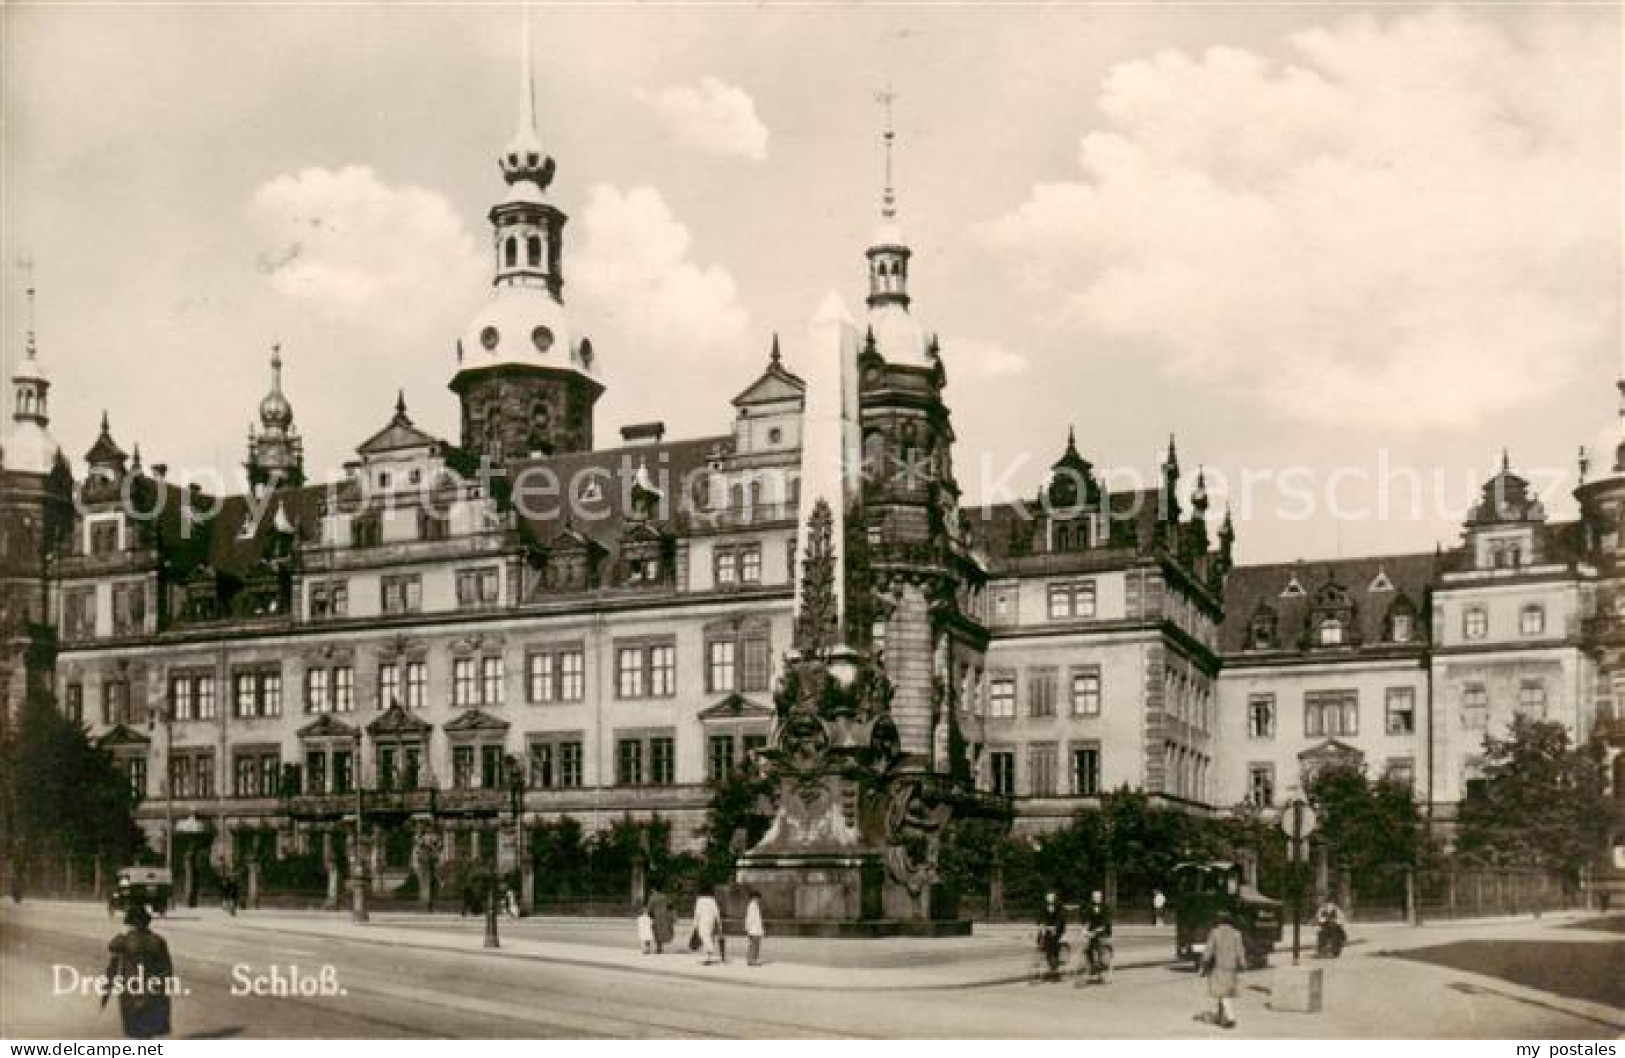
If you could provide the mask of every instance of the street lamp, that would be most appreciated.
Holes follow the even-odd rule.
[[[519,758],[508,754],[506,761],[511,813],[515,830],[515,858],[519,879],[520,891],[517,895],[519,916],[523,916],[528,910],[530,901],[526,880],[529,876],[529,865],[526,859],[525,835],[523,820],[525,784]]]
[[[352,854],[352,921],[365,924],[369,919],[367,900],[367,874],[363,853],[364,804],[362,774],[362,737],[359,728],[353,738],[354,750],[353,782],[355,797],[355,830]]]

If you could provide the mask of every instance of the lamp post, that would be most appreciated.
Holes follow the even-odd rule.
[[[363,853],[364,803],[362,773],[362,739],[359,729],[354,739],[354,764],[352,769],[355,798],[355,832],[351,859],[352,911],[352,922],[364,923],[369,920],[367,896],[367,873]]]
[[[530,902],[526,880],[530,874],[525,849],[525,832],[523,822],[525,784],[519,759],[510,754],[505,760],[510,798],[510,807],[515,833],[515,862],[519,877],[520,891],[517,895],[519,916],[523,916],[528,911]]]

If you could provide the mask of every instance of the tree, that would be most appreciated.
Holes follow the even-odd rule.
[[[1596,756],[1572,745],[1564,724],[1516,717],[1504,739],[1486,735],[1484,746],[1484,781],[1470,785],[1461,810],[1458,847],[1464,856],[1488,865],[1534,867],[1560,871],[1573,880],[1605,843],[1617,807],[1607,795],[1606,777]]]
[[[1370,780],[1363,767],[1343,766],[1320,769],[1306,784],[1308,799],[1318,812],[1317,836],[1332,864],[1352,872],[1357,892],[1368,897],[1396,898],[1403,894],[1405,873],[1419,866],[1423,847],[1420,811],[1409,785],[1386,779]]]
[[[117,768],[110,755],[90,741],[83,729],[61,714],[50,695],[36,693],[26,699],[12,745],[8,747],[7,792],[12,810],[14,869],[18,866],[71,863],[82,868],[98,856],[121,862],[133,859],[144,846],[144,837],[132,818],[137,799],[125,774]]]
[[[771,788],[771,781],[754,774],[754,769],[735,768],[726,777],[709,783],[712,794],[705,824],[701,832],[705,840],[700,881],[714,885],[725,885],[731,880],[740,849],[735,835],[743,830],[745,850],[753,846],[764,836],[771,821],[760,809]]]

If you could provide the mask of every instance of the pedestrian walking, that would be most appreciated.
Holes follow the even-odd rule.
[[[1154,889],[1152,900],[1153,925],[1160,928],[1163,924],[1164,913],[1166,906],[1166,896],[1160,889]]]
[[[672,943],[675,933],[675,917],[671,909],[668,899],[658,884],[649,896],[648,911],[653,923],[654,932],[655,954],[661,954],[666,946]]]
[[[747,962],[749,966],[759,966],[762,942],[765,932],[765,928],[760,903],[760,893],[752,888],[749,892],[749,898],[745,918],[745,928],[748,940]]]
[[[644,955],[649,955],[657,952],[657,945],[654,922],[647,904],[641,909],[636,921],[637,934],[641,950]]]
[[[694,929],[700,940],[705,955],[704,964],[708,965],[718,960],[720,938],[722,929],[721,912],[712,887],[705,885],[696,900],[694,911]],[[719,960],[725,962],[725,953]]]
[[[171,990],[174,983],[173,966],[166,942],[150,930],[151,916],[139,902],[125,913],[125,924],[132,928],[109,943],[111,957],[105,975],[107,986],[102,995],[103,1009],[111,995],[117,994],[124,1033],[130,1039],[150,1039],[171,1033]]]
[[[1234,926],[1229,912],[1220,912],[1215,925],[1208,934],[1202,964],[1202,974],[1207,977],[1209,997],[1217,1001],[1215,1020],[1219,1026],[1228,1029],[1236,1027],[1233,1005],[1239,986],[1239,976],[1245,966],[1245,951],[1243,939]]]

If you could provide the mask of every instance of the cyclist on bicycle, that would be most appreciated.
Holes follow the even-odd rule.
[[[1085,963],[1091,975],[1100,975],[1103,971],[1100,944],[1112,936],[1112,913],[1104,901],[1102,891],[1091,891],[1089,904],[1083,909],[1081,917],[1087,940],[1084,952]]]
[[[1060,903],[1056,892],[1048,891],[1038,917],[1038,946],[1043,951],[1050,976],[1056,975],[1059,969],[1061,941],[1066,929],[1066,920],[1065,911]]]

